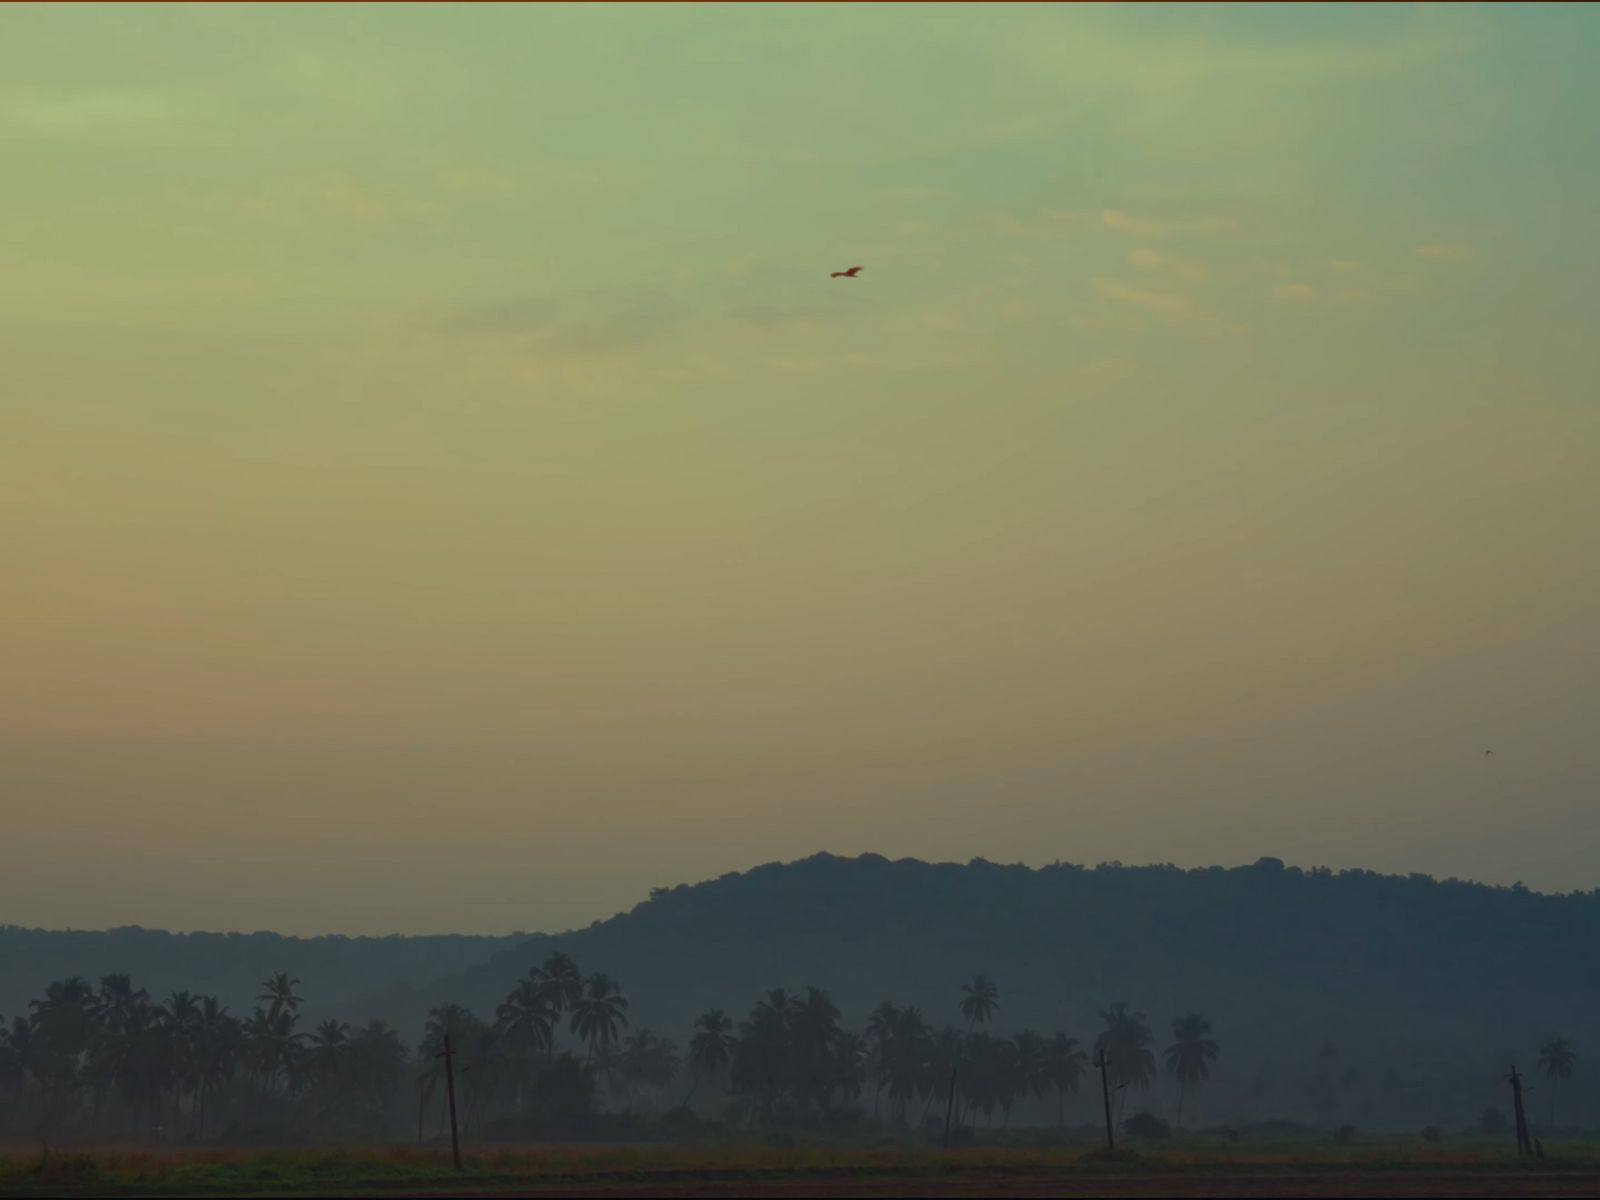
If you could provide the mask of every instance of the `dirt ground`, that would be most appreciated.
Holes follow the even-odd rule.
[[[1093,1197],[1460,1197],[1472,1200],[1482,1197],[1600,1197],[1600,1172],[1455,1173],[1418,1171],[1345,1173],[1324,1171],[1311,1174],[1278,1173],[1231,1176],[1215,1174],[1161,1174],[1117,1176],[1043,1175],[1024,1178],[987,1176],[843,1178],[783,1181],[769,1180],[674,1182],[532,1190],[407,1194],[508,1196],[513,1195],[591,1197]]]

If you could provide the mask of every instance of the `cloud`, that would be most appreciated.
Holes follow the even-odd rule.
[[[1275,289],[1274,294],[1279,300],[1289,303],[1301,304],[1312,303],[1320,299],[1321,293],[1317,287],[1311,284],[1303,282],[1293,282],[1280,285]]]
[[[945,194],[939,189],[923,186],[907,186],[889,190],[887,194],[891,200],[907,203],[921,203],[941,198]]]
[[[1116,280],[1098,279],[1094,285],[1102,294],[1123,303],[1168,315],[1180,316],[1192,313],[1194,309],[1193,302],[1186,297],[1176,294],[1150,291],[1131,286]]]
[[[1416,256],[1429,259],[1460,261],[1473,257],[1474,253],[1472,247],[1456,244],[1427,244],[1415,247],[1413,252]]]
[[[1177,278],[1188,280],[1197,280],[1205,278],[1208,273],[1205,267],[1194,261],[1162,254],[1150,248],[1139,248],[1130,252],[1128,259],[1131,265],[1147,270],[1169,274]]]
[[[172,102],[152,94],[128,92],[88,92],[75,95],[57,95],[23,94],[0,98],[0,116],[11,123],[44,132],[123,131],[133,128],[159,126],[168,120],[173,110]]]
[[[437,173],[437,182],[441,188],[452,193],[476,197],[498,197],[512,194],[522,189],[522,183],[506,173],[489,168],[467,167],[451,167]]]
[[[1102,227],[1122,232],[1161,236],[1177,233],[1207,233],[1218,232],[1231,228],[1232,222],[1225,218],[1215,217],[1191,218],[1161,218],[1138,216],[1120,210],[1108,209],[1099,213],[1099,223]]]
[[[391,227],[421,220],[432,220],[447,216],[449,209],[437,202],[412,196],[388,194],[347,176],[333,175],[291,181],[259,195],[211,201],[210,208],[230,211],[245,218],[269,224],[301,227],[350,226]]]
[[[811,335],[837,323],[838,313],[818,307],[773,305],[761,303],[734,305],[725,311],[722,318],[726,323],[739,329],[761,332],[778,332],[788,335]]]
[[[523,334],[548,329],[558,322],[563,311],[563,304],[553,297],[523,296],[470,306],[443,320],[441,326],[448,332],[470,334]]]
[[[590,295],[572,298],[534,295],[507,298],[464,308],[437,323],[437,329],[447,334],[493,338],[520,343],[548,355],[588,358],[611,357],[654,343],[685,323],[688,314],[679,303],[659,297],[613,297]]]
[[[1046,237],[1058,236],[1067,229],[1087,225],[1095,219],[1094,214],[1084,212],[1046,207],[1027,213],[1002,213],[987,218],[986,223],[991,231],[1005,236]]]
[[[1231,219],[1217,216],[1197,217],[1158,217],[1135,215],[1122,210],[1108,209],[1095,212],[1043,207],[1030,215],[1002,214],[991,219],[991,229],[1010,236],[1052,236],[1073,227],[1093,227],[1116,232],[1160,237],[1176,234],[1204,234],[1220,232],[1233,228],[1235,224]]]

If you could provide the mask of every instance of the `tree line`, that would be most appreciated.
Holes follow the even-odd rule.
[[[580,1132],[599,1113],[630,1113],[681,1124],[708,1110],[725,1122],[766,1127],[840,1127],[866,1119],[894,1128],[1008,1126],[1019,1104],[1065,1128],[1069,1098],[1080,1091],[1103,1055],[1118,1121],[1132,1093],[1147,1092],[1164,1073],[1177,1085],[1176,1125],[1182,1126],[1185,1102],[1221,1056],[1208,1019],[1193,1011],[1174,1017],[1164,1049],[1147,1015],[1120,1001],[1099,1011],[1102,1027],[1087,1046],[1065,1031],[994,1033],[1001,1004],[997,984],[980,974],[961,987],[949,1023],[932,1022],[918,1007],[883,1001],[858,1032],[848,1029],[826,989],[770,990],[739,1021],[715,1007],[697,1017],[684,1048],[647,1028],[631,1029],[623,988],[605,973],[583,974],[574,960],[558,952],[517,981],[489,1019],[451,1002],[433,1007],[414,1046],[385,1021],[301,1023],[300,981],[282,972],[266,980],[249,1016],[235,1016],[214,997],[177,990],[158,1003],[124,974],[56,981],[0,1034],[0,1130],[49,1137],[184,1141],[314,1135],[388,1139],[414,1127],[419,1141],[436,1129],[442,1112],[445,1037],[453,1048],[461,1121],[470,1134],[521,1136]],[[1571,1077],[1574,1052],[1559,1038],[1545,1047],[1540,1062],[1552,1084]]]

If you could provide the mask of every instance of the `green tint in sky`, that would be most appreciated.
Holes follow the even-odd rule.
[[[611,913],[655,887],[818,851],[1028,861],[1327,862],[1564,888],[1600,884],[1600,435],[1592,291],[1600,274],[1600,11],[1591,5],[0,6],[0,912],[21,924],[430,931],[565,927]]]

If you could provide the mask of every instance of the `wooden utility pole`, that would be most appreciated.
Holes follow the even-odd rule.
[[[1525,1114],[1522,1080],[1513,1063],[1511,1071],[1507,1078],[1511,1084],[1513,1095],[1515,1130],[1520,1155],[1531,1155],[1535,1153]]]
[[[453,1062],[454,1056],[448,1032],[444,1036],[444,1049],[442,1054],[435,1056],[445,1058],[448,1102],[451,1127],[453,1164],[457,1172],[462,1169],[460,1153],[456,1102],[453,1075]]]
[[[1109,1151],[1114,1151],[1114,1140],[1111,1110],[1109,1099],[1109,1087],[1107,1070],[1109,1062],[1105,1055],[1104,1046],[1097,1048],[1096,1065],[1101,1073],[1107,1146]]]
[[[942,1144],[944,1149],[948,1149],[950,1142],[950,1134],[958,1071],[959,1059],[952,1067],[947,1104],[947,1111]]]

